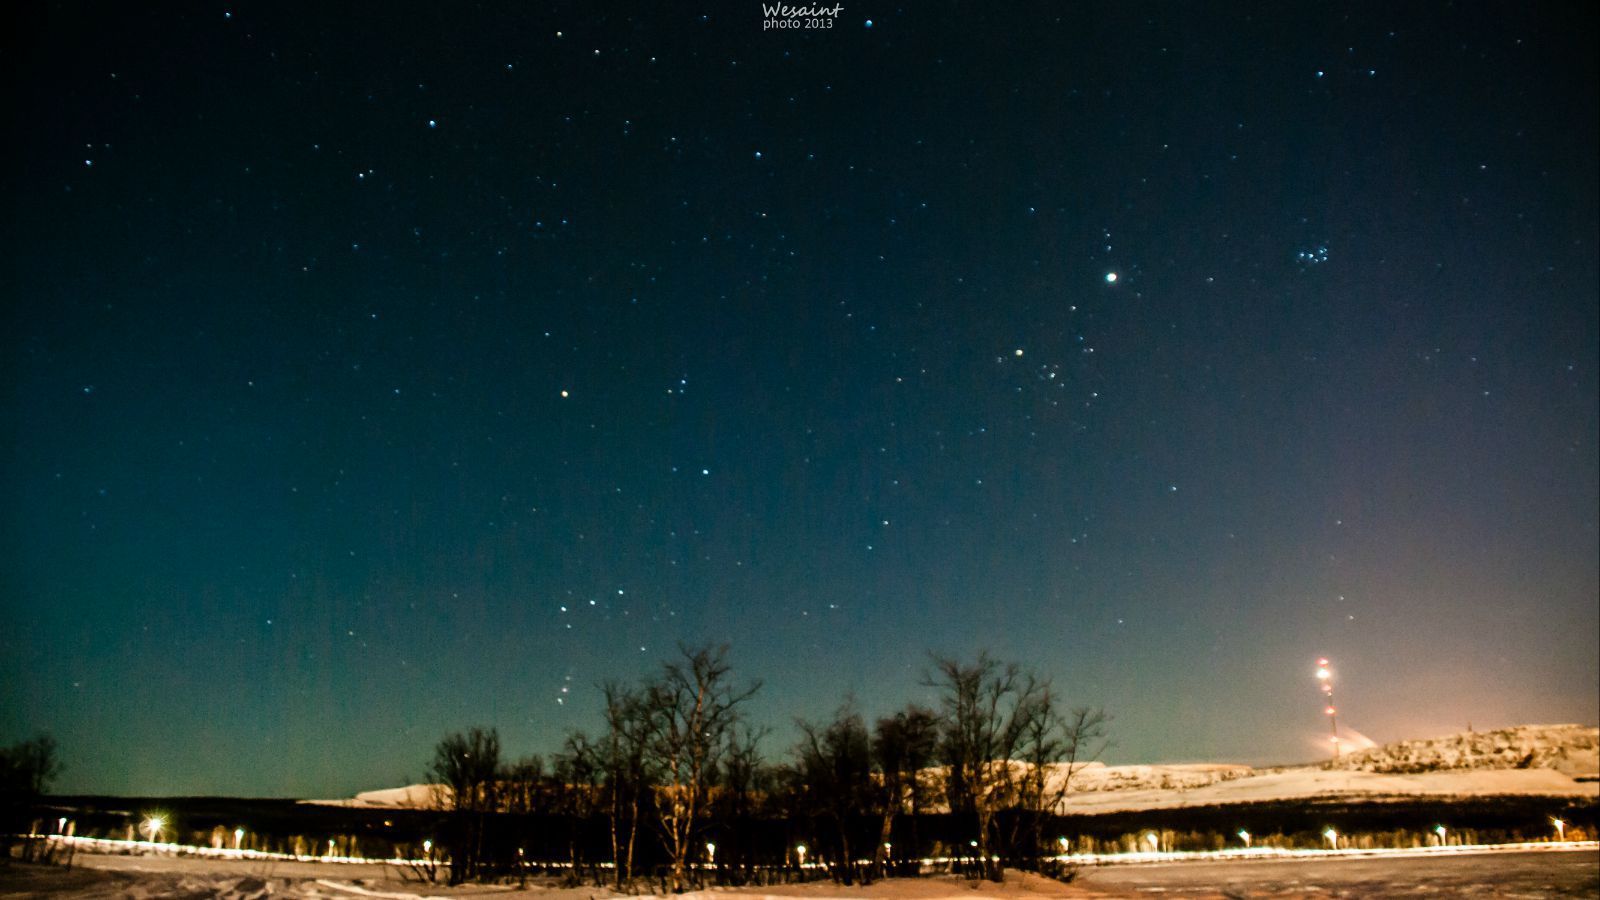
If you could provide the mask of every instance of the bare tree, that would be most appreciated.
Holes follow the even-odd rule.
[[[915,821],[925,789],[921,772],[932,763],[938,746],[939,726],[937,715],[930,709],[913,704],[891,716],[879,719],[876,724],[872,750],[874,764],[878,773],[882,794],[879,804],[881,823],[878,845],[874,855],[880,877],[886,877],[891,860],[890,847],[894,823],[899,813],[908,809]],[[917,841],[913,838],[911,852],[918,852]]]
[[[604,800],[608,819],[616,890],[622,892],[631,883],[641,804],[651,779],[650,758],[648,753],[650,718],[643,692],[608,681],[601,686],[604,698],[606,732],[595,749],[604,787]]]
[[[562,752],[556,755],[553,764],[553,810],[567,819],[568,825],[569,858],[573,885],[581,882],[585,860],[582,851],[582,831],[584,823],[595,813],[596,802],[600,794],[603,749],[581,732],[575,732],[566,739]]]
[[[0,851],[9,856],[11,835],[31,833],[31,816],[36,803],[62,769],[55,740],[50,735],[39,735],[31,739],[0,749]],[[24,846],[25,857],[32,858],[37,847],[31,844]]]
[[[1013,845],[1028,867],[1038,870],[1046,845],[1044,826],[1053,816],[1070,790],[1072,780],[1082,766],[1096,757],[1105,748],[1101,741],[1108,718],[1102,710],[1081,706],[1066,712],[1061,711],[1052,688],[1045,683],[1029,704],[1017,711],[1022,718],[1022,734],[1017,756],[1024,767],[1019,778],[1017,795],[1019,814],[1013,821]],[[1027,830],[1029,840],[1025,843],[1019,840],[1018,830]]]
[[[1003,880],[1003,870],[993,851],[995,813],[1015,801],[1016,781],[1012,761],[1044,685],[1013,663],[1002,664],[984,652],[971,664],[935,655],[934,668],[923,681],[940,692],[942,727],[940,755],[948,767],[947,793],[952,813],[973,816],[980,873],[994,881]]]
[[[718,879],[727,871],[735,872],[735,883],[744,884],[754,875],[756,863],[750,838],[757,830],[755,824],[763,794],[769,786],[765,783],[770,774],[764,765],[759,744],[770,731],[765,727],[757,728],[742,723],[730,731],[728,745],[720,766],[719,795],[713,808],[720,821],[725,837],[718,839],[728,848],[718,854]]]
[[[550,786],[546,776],[544,760],[539,755],[531,755],[505,767],[501,776],[501,810],[509,815],[523,817],[518,830],[525,835],[529,824],[527,817],[546,811],[550,803]],[[513,861],[520,880],[524,883],[530,870],[530,863],[522,847],[517,847]]]
[[[450,882],[455,885],[479,876],[482,868],[486,819],[500,807],[500,743],[496,729],[473,728],[465,734],[459,733],[449,734],[436,745],[434,759],[429,768],[429,776],[440,788],[439,804],[451,812],[451,820],[447,845],[450,852]]]
[[[708,646],[696,649],[680,647],[681,659],[665,663],[662,672],[644,687],[644,701],[649,723],[649,758],[657,775],[656,806],[658,823],[670,861],[671,888],[676,891],[685,890],[690,857],[696,850],[695,834],[707,804],[710,785],[738,713],[737,707],[757,691],[759,683],[738,690],[732,687],[725,646],[714,649]]]
[[[1026,867],[1037,871],[1047,797],[1053,765],[1064,753],[1061,731],[1061,720],[1051,688],[1047,683],[1027,706],[1018,710],[1021,732],[1016,756],[1023,769],[1017,774],[1016,795],[1017,813],[1011,817],[1010,846]],[[1026,833],[1027,841],[1021,839]]]
[[[1057,769],[1061,776],[1044,798],[1043,808],[1052,811],[1059,810],[1071,788],[1073,777],[1086,765],[1098,759],[1108,746],[1105,736],[1111,717],[1101,708],[1081,706],[1070,710],[1060,718],[1062,752],[1056,761]],[[1040,833],[1035,839],[1037,845],[1044,841]]]
[[[539,755],[532,755],[506,767],[501,776],[501,804],[504,811],[511,814],[526,815],[541,811],[546,804],[546,777],[544,761]]]
[[[866,813],[873,802],[872,756],[868,731],[859,713],[847,702],[827,725],[819,726],[802,720],[797,722],[802,737],[795,749],[801,801],[813,816],[831,821],[837,842],[838,860],[831,868],[833,880],[848,885],[856,881],[855,855],[851,849],[850,835],[853,822]]]

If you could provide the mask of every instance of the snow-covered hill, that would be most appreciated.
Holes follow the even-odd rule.
[[[1131,790],[1069,793],[1059,808],[1061,812],[1080,814],[1300,800],[1389,800],[1416,797],[1538,796],[1600,799],[1600,783],[1591,780],[1584,783],[1553,769],[1504,769],[1450,770],[1411,774],[1383,774],[1358,770],[1306,766],[1263,771],[1247,776],[1193,788]]]
[[[1059,809],[1065,813],[1091,813],[1294,800],[1395,799],[1406,797],[1543,796],[1600,800],[1600,729],[1574,725],[1530,725],[1485,732],[1469,732],[1428,739],[1403,741],[1359,751],[1323,763],[1265,769],[1233,764],[1107,765],[1098,761],[1073,767],[1069,789]],[[428,808],[448,792],[436,786],[420,784],[362,793],[351,799],[304,802],[364,808]],[[1051,774],[1053,787],[1068,774],[1064,765]]]
[[[1180,790],[1198,788],[1220,782],[1243,778],[1256,774],[1256,770],[1246,765],[1205,763],[1185,764],[1109,766],[1099,761],[1073,767],[1068,793],[1143,790]],[[1061,779],[1066,777],[1065,767],[1057,767],[1050,779],[1051,788],[1058,791]]]
[[[1403,741],[1359,751],[1323,763],[1258,770],[1243,766],[1124,766],[1090,767],[1075,773],[1061,812],[1088,813],[1291,800],[1396,799],[1405,797],[1540,796],[1600,799],[1600,729],[1573,725],[1531,725],[1486,732],[1468,732],[1429,739]]]
[[[299,802],[317,805],[380,809],[427,809],[434,808],[450,797],[450,789],[444,785],[422,784],[411,784],[403,787],[362,792],[351,798],[327,800],[304,800]]]
[[[1529,725],[1484,732],[1466,732],[1433,739],[1403,741],[1348,754],[1333,763],[1332,767],[1390,774],[1404,774],[1444,770],[1481,769],[1554,769],[1568,775],[1594,775],[1600,768],[1600,730],[1574,725],[1535,726]]]

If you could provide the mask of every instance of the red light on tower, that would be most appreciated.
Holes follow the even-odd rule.
[[[1336,720],[1336,710],[1332,700],[1333,695],[1331,663],[1327,657],[1319,657],[1316,662],[1317,666],[1314,674],[1319,684],[1320,691],[1325,698],[1325,706],[1324,713],[1328,718],[1330,729],[1330,740],[1335,758],[1339,756],[1340,748]]]

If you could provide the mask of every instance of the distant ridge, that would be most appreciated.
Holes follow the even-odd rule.
[[[444,786],[423,783],[396,788],[374,790],[359,793],[353,798],[322,800],[301,800],[305,804],[359,808],[384,809],[432,809],[449,796],[449,789]]]
[[[1600,801],[1600,728],[1565,724],[1522,726],[1396,742],[1350,753],[1321,763],[1264,768],[1224,763],[1112,766],[1096,761],[1072,768],[1070,789],[1058,811],[1073,814],[1298,800],[1375,800],[1423,797],[1543,796]],[[449,792],[440,785],[414,784],[403,787],[363,792],[346,799],[300,801],[309,804],[378,809],[430,809]],[[1055,785],[1068,775],[1064,765],[1055,767],[1050,779]]]
[[[1332,767],[1390,774],[1469,769],[1552,769],[1574,776],[1596,775],[1600,768],[1600,729],[1573,725],[1525,725],[1482,732],[1470,731],[1437,738],[1403,741],[1350,753],[1331,763]]]
[[[1482,732],[1468,732],[1427,739],[1401,741],[1358,751],[1319,763],[1266,768],[1218,765],[1089,767],[1073,774],[1073,789],[1058,808],[1061,813],[1090,813],[1283,801],[1396,800],[1418,797],[1453,798],[1505,796],[1600,800],[1600,728],[1571,725],[1527,725]]]

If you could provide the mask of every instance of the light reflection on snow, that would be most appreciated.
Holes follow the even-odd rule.
[[[1600,850],[1600,840],[1562,841],[1495,844],[1470,844],[1400,848],[1306,848],[1248,847],[1211,851],[1151,851],[1063,854],[1052,857],[1057,863],[1085,866],[1102,866],[1230,860],[1360,858],[1398,858],[1507,852]],[[279,853],[247,849],[223,848],[75,836],[34,834],[29,837],[93,852],[121,854],[153,854],[234,859],[407,866],[444,864],[441,859],[391,859]],[[971,860],[948,857],[931,857],[920,860],[923,867],[939,868]],[[547,869],[571,867],[569,862],[551,861],[534,864]],[[810,860],[801,865],[807,869],[824,869],[826,863]],[[873,860],[861,859],[857,864],[870,865]],[[610,868],[609,864],[601,862],[598,868]]]

